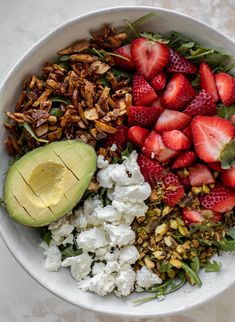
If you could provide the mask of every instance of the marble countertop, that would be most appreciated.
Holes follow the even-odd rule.
[[[13,65],[28,48],[53,28],[66,21],[83,13],[97,9],[111,6],[130,5],[142,5],[157,6],[180,11],[198,18],[207,22],[221,31],[233,37],[235,30],[235,0],[199,0],[192,3],[187,0],[131,0],[127,1],[121,0],[101,0],[97,1],[89,0],[26,0],[22,1],[12,0],[0,0],[0,41],[1,47],[0,56],[1,60],[0,69],[0,83]],[[0,322],[81,322],[85,321],[94,322],[110,322],[110,317],[99,315],[74,307],[51,294],[35,282],[16,262],[0,239],[0,256],[1,260],[0,271]],[[235,295],[235,285],[210,303],[189,311],[180,315],[163,318],[145,320],[146,322],[226,322],[233,322],[235,313],[234,299]],[[139,322],[144,320],[111,318],[113,322],[129,322],[134,321]]]

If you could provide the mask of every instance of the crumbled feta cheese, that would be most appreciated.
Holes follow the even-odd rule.
[[[113,195],[116,200],[127,201],[135,202],[136,201],[145,200],[149,197],[151,193],[151,189],[149,184],[146,181],[145,183],[138,185],[125,186],[115,185],[114,191]]]
[[[102,206],[102,202],[99,198],[99,195],[97,195],[93,197],[90,197],[84,201],[83,210],[85,216],[88,216],[92,214],[95,209],[99,206]]]
[[[69,219],[69,217],[72,213],[71,211],[70,213],[56,221],[52,223],[48,226],[48,229],[51,230],[56,229],[63,225],[68,223]]]
[[[100,273],[103,273],[104,272],[105,264],[101,262],[97,262],[93,265],[92,270],[92,275],[96,275]]]
[[[87,219],[83,212],[82,206],[81,208],[75,209],[73,214],[70,218],[70,224],[74,226],[77,230],[78,231],[79,231],[83,230],[87,228]]]
[[[112,205],[108,205],[104,207],[98,207],[94,210],[93,215],[95,217],[100,221],[103,223],[104,221],[113,222],[120,220],[122,214],[117,211]]]
[[[52,237],[52,238],[56,243],[58,245],[62,244],[63,240],[71,234],[74,229],[74,226],[70,224],[67,223],[60,226],[60,227],[55,229],[51,229]]]
[[[115,294],[118,296],[126,296],[130,294],[134,289],[136,274],[133,269],[128,265],[124,265],[120,270],[116,278],[116,281],[117,291],[115,291]]]
[[[97,167],[100,169],[107,168],[107,167],[109,164],[109,162],[103,158],[105,157],[101,155],[98,155],[97,162]]]
[[[64,245],[69,244],[73,244],[74,242],[74,236],[75,235],[71,234],[65,238],[62,243]]]
[[[97,294],[101,296],[105,296],[106,294],[111,293],[114,289],[116,285],[115,281],[115,277],[113,275],[104,273],[100,273],[92,277],[88,277],[78,283],[78,287],[83,291],[87,291],[88,290]]]
[[[82,280],[83,279],[89,274],[91,270],[91,266],[92,262],[93,261],[91,256],[89,256],[87,252],[84,252],[84,253],[78,256],[73,257],[69,257],[64,260],[61,264],[62,268],[63,267],[71,266],[71,273],[74,279],[78,281]]]
[[[130,184],[140,184],[144,183],[144,178],[140,171],[139,164],[138,166],[137,159],[138,155],[136,151],[133,151],[129,157],[125,159],[123,163],[126,169],[126,170],[130,176]]]
[[[140,287],[145,288],[149,288],[154,285],[157,284],[161,284],[162,282],[162,280],[157,276],[159,275],[155,274],[150,270],[146,267],[142,267],[138,272],[137,270],[136,277],[136,284]]]
[[[119,246],[119,247],[134,243],[135,235],[135,233],[134,232],[129,225],[123,224],[121,224],[117,226],[110,224],[105,224],[105,229],[108,234],[111,246]]]
[[[134,245],[130,245],[125,247],[120,250],[120,254],[119,258],[120,262],[121,265],[125,264],[129,264],[129,265],[133,264],[137,261],[139,257],[139,253],[137,249]]]
[[[108,261],[110,262],[106,262],[108,263],[106,264],[104,269],[105,273],[110,274],[116,272],[118,272],[120,267],[119,263],[116,261]]]
[[[46,259],[45,266],[46,270],[51,272],[54,271],[58,271],[61,265],[61,257],[62,257],[61,253],[59,249],[56,245],[53,245],[49,247],[48,248],[44,253],[45,256],[46,254]]]
[[[98,248],[107,246],[109,243],[110,242],[106,239],[105,232],[102,228],[99,228],[95,227],[88,230],[81,232],[78,236],[76,240],[78,247],[82,249],[82,250],[94,252]]]
[[[112,169],[114,165],[109,165],[109,166],[98,171],[97,176],[97,180],[99,183],[101,187],[106,188],[112,188],[114,184],[114,183],[111,176]]]
[[[143,201],[135,202],[124,202],[117,200],[113,200],[112,202],[112,206],[119,212],[124,214],[132,215],[136,217],[143,216],[145,216],[145,214],[148,209],[148,208],[144,202]]]
[[[111,151],[114,152],[117,150],[117,145],[115,143],[113,144],[112,145],[110,148]]]
[[[111,246],[105,246],[107,247],[99,248],[96,250],[95,251],[95,260],[104,260],[107,253],[109,253],[111,249]]]
[[[130,179],[126,170],[125,166],[122,164],[114,164],[110,171],[110,178],[112,179],[113,183],[120,185],[129,185],[130,183]]]
[[[115,248],[112,252],[110,251],[105,254],[103,259],[107,261],[107,262],[112,261],[117,261],[119,258],[120,254],[120,250],[117,248]]]

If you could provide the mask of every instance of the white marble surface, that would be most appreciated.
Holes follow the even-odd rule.
[[[127,5],[133,4],[158,6],[176,10],[190,14],[203,20],[233,37],[235,29],[235,0],[201,0],[192,2],[187,0],[138,0],[134,1],[114,0],[68,0],[0,0],[0,78],[0,83],[4,78],[6,74],[21,55],[33,44],[53,28],[67,20],[89,11],[110,6]],[[97,315],[77,308],[59,299],[45,290],[29,277],[13,258],[1,240],[0,241],[0,322],[80,322],[84,321],[91,322],[108,322],[112,319],[106,316]],[[210,303],[180,315],[153,320],[149,318],[146,322],[221,322],[234,322],[235,308],[234,304],[235,286]],[[113,322],[130,321],[129,319],[112,318]]]

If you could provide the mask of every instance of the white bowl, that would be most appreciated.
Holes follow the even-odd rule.
[[[2,208],[0,214],[0,234],[13,255],[29,274],[43,286],[66,301],[87,309],[103,313],[127,316],[149,317],[173,314],[193,307],[211,299],[233,284],[235,280],[234,270],[233,266],[235,255],[226,253],[220,257],[223,267],[222,271],[218,273],[199,273],[203,283],[201,288],[193,287],[188,285],[166,297],[164,301],[158,302],[157,300],[136,306],[132,303],[134,299],[142,294],[134,294],[126,298],[118,298],[114,296],[102,297],[89,293],[83,293],[79,290],[67,269],[62,269],[58,272],[52,273],[46,272],[44,268],[44,259],[39,245],[41,241],[37,230],[28,228],[13,222]],[[53,58],[58,50],[68,45],[79,38],[89,37],[89,31],[97,29],[106,22],[119,26],[123,25],[123,18],[133,21],[151,11],[156,12],[156,17],[152,18],[144,23],[142,30],[162,33],[174,30],[185,34],[209,48],[217,48],[235,55],[235,43],[222,34],[203,23],[190,17],[172,11],[150,7],[118,7],[98,11],[84,15],[72,20],[53,31],[32,47],[14,67],[9,74],[3,84],[0,91],[1,113],[4,118],[3,111],[12,110],[21,87],[22,81],[26,75],[39,72],[43,63]],[[0,146],[1,174],[5,172],[8,167],[8,157],[2,143]],[[0,133],[0,143],[4,140],[5,132],[2,125]],[[5,177],[1,176],[1,188]]]

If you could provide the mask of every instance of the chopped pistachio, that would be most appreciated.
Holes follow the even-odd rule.
[[[155,265],[154,262],[147,257],[145,257],[144,260],[144,262],[147,268],[152,269],[156,266]]]
[[[180,260],[173,258],[171,259],[170,260],[170,264],[175,267],[179,269],[180,269],[182,265]]]

